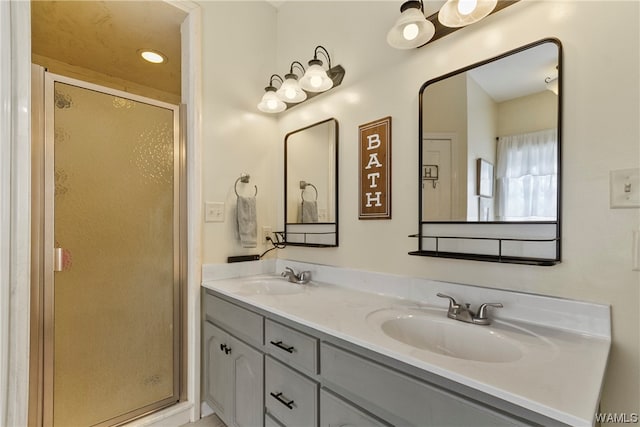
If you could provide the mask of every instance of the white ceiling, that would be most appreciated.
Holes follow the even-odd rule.
[[[180,78],[181,48],[180,27],[186,16],[185,12],[163,1],[40,1],[31,2],[32,24],[32,53],[53,59],[173,94],[180,94]],[[137,49],[150,48],[160,51],[169,58],[165,64],[151,64],[138,57]]]
[[[554,43],[546,43],[535,47],[487,64],[469,71],[472,77],[495,101],[499,102],[544,91],[546,88],[545,77],[557,77],[558,49]]]

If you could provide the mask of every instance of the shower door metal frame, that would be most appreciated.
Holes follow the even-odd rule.
[[[34,166],[39,166],[42,174],[39,178],[39,182],[33,183],[34,189],[31,199],[39,201],[40,209],[33,211],[33,224],[43,224],[40,237],[34,236],[38,242],[34,242],[34,251],[40,254],[37,264],[32,271],[39,270],[39,279],[32,287],[42,298],[31,307],[37,309],[37,314],[32,314],[32,318],[40,316],[40,320],[32,325],[38,324],[41,332],[39,363],[38,369],[42,383],[38,393],[42,403],[39,409],[40,414],[37,418],[42,421],[43,426],[53,426],[54,334],[54,169],[54,84],[58,82],[167,109],[173,111],[174,149],[174,187],[173,205],[174,209],[173,238],[174,243],[173,270],[173,331],[173,393],[170,397],[100,423],[95,426],[118,425],[176,403],[184,398],[184,381],[183,374],[186,363],[186,352],[183,348],[186,323],[185,317],[186,297],[187,252],[186,235],[187,220],[186,209],[186,163],[185,137],[183,126],[180,126],[181,116],[179,106],[67,77],[45,72],[44,81],[44,117],[38,118],[44,126],[44,137],[34,156]],[[31,145],[36,147],[39,142],[35,141]]]

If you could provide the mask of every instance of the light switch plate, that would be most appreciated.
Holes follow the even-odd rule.
[[[205,222],[224,222],[224,216],[225,206],[224,202],[205,202]]]
[[[610,208],[640,208],[640,168],[627,169],[615,170],[610,172]]]

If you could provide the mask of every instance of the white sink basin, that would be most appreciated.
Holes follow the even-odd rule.
[[[481,362],[496,363],[516,362],[526,354],[528,345],[546,345],[547,341],[524,329],[502,322],[495,322],[490,326],[475,325],[447,318],[445,310],[423,308],[419,309],[385,309],[374,311],[367,316],[368,322],[378,328],[388,337],[417,349],[424,350],[450,357]]]
[[[289,282],[284,278],[276,276],[267,276],[263,277],[244,280],[243,281],[238,293],[248,295],[252,294],[277,295],[285,295],[301,293],[305,291],[304,285],[301,285]]]

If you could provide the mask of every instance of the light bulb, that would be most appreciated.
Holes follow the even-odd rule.
[[[289,99],[294,99],[296,95],[296,91],[294,89],[290,88],[288,88],[285,92],[285,97]]]
[[[276,100],[272,100],[272,99],[267,101],[267,106],[269,110],[274,110],[277,108],[278,104]]]
[[[468,15],[474,11],[476,9],[477,5],[477,0],[459,0],[458,5],[458,10],[461,15]]]
[[[315,88],[319,88],[321,86],[322,82],[322,78],[318,76],[313,76],[312,78],[311,76],[310,82],[311,86]]]
[[[151,50],[139,50],[138,52],[143,59],[151,63],[158,64],[162,63],[166,61],[166,57],[162,54],[158,52]]]
[[[409,41],[414,39],[418,36],[419,30],[418,26],[414,23],[410,23],[403,28],[403,35],[404,39]]]

